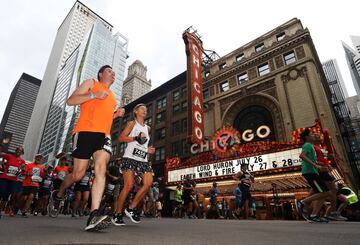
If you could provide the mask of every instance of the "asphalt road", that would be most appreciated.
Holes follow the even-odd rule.
[[[0,220],[0,244],[22,244],[26,245],[31,244],[131,244],[179,244],[183,245],[192,244],[219,244],[223,245],[232,244],[261,245],[272,244],[281,245],[285,244],[294,245],[325,245],[360,244],[360,223],[342,222],[324,224],[308,223],[304,221],[271,221],[203,220],[175,219],[164,218],[158,219],[143,219],[141,224],[136,225],[125,219],[127,225],[123,227],[116,227],[112,226],[102,232],[90,233],[83,230],[86,221],[85,217],[75,219],[68,217],[62,216],[55,219],[47,217],[31,217],[27,219],[19,217],[12,218],[4,217]]]

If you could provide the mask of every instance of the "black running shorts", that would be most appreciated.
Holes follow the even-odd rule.
[[[80,132],[73,135],[73,145],[74,149],[73,150],[72,155],[74,158],[83,159],[90,159],[96,151],[100,150],[104,150],[110,154],[112,154],[111,145],[111,140],[108,136],[107,138],[104,133],[88,132]]]
[[[311,174],[303,174],[303,176],[307,181],[308,183],[311,187],[315,193],[321,193],[326,192],[330,189],[327,188],[327,186],[324,181],[319,175],[314,173],[309,173]]]

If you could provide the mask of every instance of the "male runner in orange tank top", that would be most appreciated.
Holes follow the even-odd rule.
[[[86,231],[101,229],[103,221],[107,218],[107,215],[103,214],[98,211],[101,201],[105,185],[107,165],[112,153],[110,134],[112,123],[114,118],[123,116],[125,112],[123,108],[116,109],[116,101],[110,87],[115,81],[115,74],[111,67],[107,65],[100,68],[98,75],[98,82],[93,79],[87,80],[80,85],[67,100],[68,106],[75,106],[80,105],[80,114],[73,133],[73,150],[72,154],[74,161],[73,172],[65,178],[56,196],[54,195],[55,209],[58,205],[64,195],[66,189],[83,178],[89,163],[89,159],[93,157],[95,164],[95,176],[92,187],[91,194],[92,201],[91,208],[91,212],[85,229]]]

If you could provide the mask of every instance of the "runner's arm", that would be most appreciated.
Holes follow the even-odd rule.
[[[90,100],[92,100],[90,91],[94,83],[94,81],[90,79],[88,79],[79,86],[72,94],[67,100],[67,105],[69,106],[73,106],[81,104]]]
[[[299,157],[307,163],[312,166],[315,167],[315,168],[320,170],[321,169],[325,167],[320,166],[313,162],[306,156],[307,152],[304,150],[303,150],[300,155]]]
[[[129,143],[130,142],[135,141],[135,138],[133,137],[129,137],[129,135],[131,132],[135,124],[135,121],[131,121],[129,122],[128,122],[126,127],[125,128],[121,133],[119,137],[119,142]]]

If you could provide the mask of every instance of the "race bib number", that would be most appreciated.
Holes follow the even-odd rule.
[[[133,156],[138,157],[144,159],[146,158],[147,154],[147,152],[141,150],[136,148],[134,148],[133,155]]]
[[[33,183],[37,183],[41,182],[40,172],[40,168],[33,168],[32,171],[32,181]]]
[[[80,183],[80,185],[88,185],[88,184],[90,177],[89,176],[85,176],[85,178],[84,176]]]
[[[60,180],[64,180],[64,179],[66,175],[65,171],[60,171],[58,175],[58,177]]]
[[[44,182],[43,186],[46,188],[50,188],[50,187],[52,183],[52,181],[50,180],[44,180]]]
[[[6,175],[10,177],[16,177],[19,170],[19,168],[14,166],[9,166],[8,170],[7,171]]]
[[[107,186],[108,191],[111,192],[115,189],[115,185],[109,184]]]

